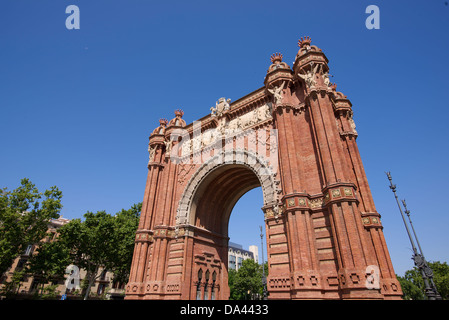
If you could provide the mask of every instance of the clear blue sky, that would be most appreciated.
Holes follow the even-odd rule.
[[[333,82],[352,102],[358,133],[358,143],[378,212],[382,215],[385,235],[396,271],[400,275],[413,267],[411,247],[384,171],[391,170],[400,197],[407,200],[427,260],[449,261],[449,210],[447,206],[449,113],[448,97],[449,7],[444,0],[418,1],[234,1],[38,0],[4,0],[0,13],[0,187],[17,188],[22,177],[29,177],[41,191],[55,184],[64,192],[62,216],[70,219],[80,217],[87,211],[107,210],[111,214],[143,200],[148,158],[147,145],[149,135],[162,117],[172,119],[175,109],[182,108],[185,112],[184,119],[189,123],[207,114],[219,97],[237,99],[262,86],[272,53],[280,51],[291,66],[298,49],[296,40],[306,35],[327,54]],[[241,198],[231,217],[230,228],[231,240],[245,246],[260,243],[259,227],[262,223],[262,196],[259,188]],[[369,30],[365,28],[366,6],[376,4],[380,9],[380,30]],[[80,30],[65,29],[66,7],[73,4],[80,6]]]

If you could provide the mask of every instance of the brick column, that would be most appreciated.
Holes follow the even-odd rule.
[[[361,221],[361,223],[357,223],[358,231],[363,242],[363,247],[366,254],[366,264],[369,266],[375,266],[379,268],[380,272],[380,286],[381,292],[386,299],[398,299],[402,294],[400,286],[395,274],[383,234],[383,227],[380,220],[381,216],[376,210],[367,179],[356,141],[358,135],[353,117],[352,105],[348,99],[340,92],[336,92],[336,86],[332,85],[332,91],[329,95],[335,107],[335,112],[337,120],[339,133],[345,150],[345,155],[349,164],[352,168],[350,175],[351,179],[357,187],[357,192],[358,206],[353,209],[359,213],[356,218],[357,222]]]

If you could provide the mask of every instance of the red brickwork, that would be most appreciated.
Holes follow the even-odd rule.
[[[181,110],[175,112],[176,117],[170,121],[163,119],[150,136],[148,174],[140,223],[137,233],[130,278],[126,290],[126,299],[226,299],[230,296],[227,281],[228,221],[233,207],[239,198],[250,189],[261,186],[264,194],[264,207],[269,273],[267,284],[270,299],[400,299],[402,292],[395,275],[383,234],[380,216],[376,211],[357,146],[351,102],[328,81],[328,60],[322,51],[305,38],[299,41],[300,48],[292,68],[283,62],[281,54],[273,54],[263,87],[228,105],[223,98],[211,114],[200,119],[199,127],[192,124],[186,125]],[[258,130],[257,139],[244,134],[237,134],[222,142],[231,149],[219,150],[202,143],[198,152],[184,157],[180,147],[187,134],[194,139],[196,130],[204,133],[224,125],[239,127],[242,121],[245,132]],[[274,136],[277,140],[276,160],[265,161],[250,149],[254,142],[267,155],[273,146]],[[373,268],[380,271],[378,285],[372,273]],[[270,110],[270,115],[260,116],[260,110]],[[270,174],[263,174],[261,169],[267,169]],[[177,131],[184,133],[173,138]]]

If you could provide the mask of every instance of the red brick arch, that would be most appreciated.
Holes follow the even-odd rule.
[[[329,82],[328,58],[307,36],[299,41],[299,49],[292,67],[283,62],[281,54],[274,54],[261,88],[231,103],[231,99],[219,98],[209,114],[192,124],[186,124],[182,118],[184,111],[175,111],[176,118],[170,121],[162,119],[149,138],[148,175],[139,226],[136,235],[134,252],[129,281],[126,288],[126,299],[229,299],[229,289],[227,284],[228,234],[227,226],[233,206],[244,193],[258,186],[262,186],[269,274],[267,281],[268,299],[400,299],[402,292],[396,277],[385,240],[380,215],[376,210],[356,142],[358,135],[353,117],[352,104],[344,94],[336,90],[336,85]],[[205,272],[215,277],[206,280]]]

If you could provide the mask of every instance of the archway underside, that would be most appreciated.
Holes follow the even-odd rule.
[[[225,164],[209,172],[199,185],[192,200],[190,211],[191,222],[195,227],[192,246],[193,259],[191,289],[189,299],[211,299],[213,294],[214,299],[228,299],[229,295],[228,278],[228,228],[229,220],[232,210],[237,202],[245,193],[254,188],[262,186],[258,176],[247,166],[239,164]],[[202,272],[216,273],[216,280],[213,285],[198,277]],[[255,207],[255,211],[261,209]]]
[[[228,224],[231,212],[236,203],[245,193],[254,188],[261,186],[260,181],[253,171],[242,165],[225,165],[208,176],[198,190],[192,202],[192,209],[191,213],[194,218],[193,224],[197,227],[205,228],[211,231],[222,235],[228,237]]]

